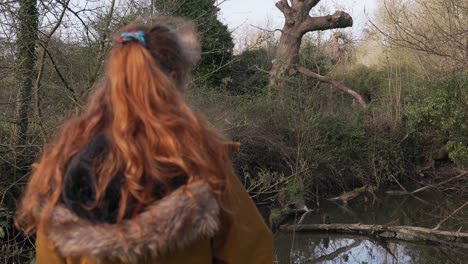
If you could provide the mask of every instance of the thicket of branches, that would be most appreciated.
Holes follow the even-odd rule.
[[[133,0],[119,1],[23,0],[25,1],[0,1],[0,219],[0,240],[4,240],[0,253],[9,252],[9,260],[23,260],[29,258],[27,247],[32,242],[17,235],[9,223],[33,161],[64,119],[81,111],[102,73],[113,31],[135,19],[155,14],[171,14],[187,16],[197,22],[203,38],[203,62],[194,72],[194,82],[187,88],[187,98],[192,106],[204,113],[211,123],[230,137],[241,142],[242,146],[235,159],[234,164],[251,195],[258,199],[267,197],[281,204],[296,201],[317,204],[320,196],[349,191],[357,187],[368,186],[381,190],[397,181],[403,184],[409,181],[425,184],[432,181],[442,182],[468,168],[468,143],[467,4],[461,0],[390,0],[383,2],[362,38],[358,40],[349,31],[334,29],[330,33],[302,31],[293,46],[297,48],[295,55],[278,53],[282,33],[294,19],[310,27],[310,21],[327,21],[327,13],[315,19],[309,16],[310,9],[298,16],[288,12],[303,5],[314,6],[320,1],[278,1],[285,12],[285,29],[278,31],[269,31],[253,28],[246,34],[243,47],[238,54],[233,54],[233,41],[226,27],[216,19],[218,9],[214,0],[155,1]],[[455,195],[466,191],[466,178],[462,176],[441,189]],[[367,108],[360,107],[357,99],[337,88],[337,82],[351,89],[363,98]],[[343,22],[342,27],[351,25],[347,14],[338,12],[329,16],[330,21]],[[318,31],[338,26],[318,23]],[[306,75],[299,75],[297,65],[309,70]],[[271,79],[278,80],[281,85],[275,86]],[[288,59],[285,65],[278,56]],[[465,222],[460,210],[458,219]]]
[[[216,19],[218,10],[213,1],[205,1],[205,8],[194,9],[192,4],[181,11],[167,9],[172,2],[134,0],[122,1],[111,0],[107,1],[88,0],[84,1],[60,0],[46,1],[27,0],[23,1],[0,1],[0,8],[0,201],[0,256],[6,256],[5,261],[22,263],[28,258],[33,240],[19,236],[12,226],[12,218],[18,199],[28,178],[32,163],[40,152],[43,146],[58,130],[63,120],[70,116],[78,113],[82,110],[94,88],[98,85],[104,66],[107,54],[112,45],[112,34],[118,28],[134,20],[160,14],[183,16],[199,21],[198,26],[204,38],[204,48],[203,61],[196,76],[201,80],[197,83],[219,83],[221,77],[217,76],[219,70],[227,64],[232,53],[233,44],[227,28]],[[214,41],[216,36],[223,36],[223,41]]]

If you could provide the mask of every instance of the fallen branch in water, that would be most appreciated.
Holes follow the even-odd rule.
[[[394,238],[397,238],[403,240],[417,240],[430,241],[434,243],[443,244],[456,247],[468,249],[468,233],[447,231],[435,230],[426,228],[410,226],[397,226],[375,225],[349,224],[305,224],[301,225],[283,225],[278,229],[282,231],[299,232],[320,231],[348,233],[355,233],[363,235],[371,235],[385,238],[392,234]]]
[[[371,186],[365,185],[361,187],[353,190],[354,191],[347,192],[339,196],[331,198],[328,200],[335,201],[341,201],[345,204],[346,204],[351,200],[360,196],[360,195],[369,191],[373,192],[373,187]]]

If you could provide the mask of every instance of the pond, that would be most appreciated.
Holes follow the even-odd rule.
[[[275,249],[276,263],[284,264],[323,263],[357,263],[361,264],[382,263],[422,263],[426,264],[435,263],[468,263],[468,253],[466,249],[454,248],[417,242],[405,241],[393,239],[380,239],[366,236],[330,233],[318,233],[312,232],[298,233],[277,232],[275,236]],[[432,228],[460,205],[462,201],[466,201],[467,197],[451,197],[442,193],[430,191],[416,197],[406,196],[382,195],[373,203],[373,196],[362,197],[351,202],[346,206],[328,201],[321,201],[319,210],[315,210],[304,218],[302,223],[322,223],[328,221],[337,223],[383,224],[417,226]],[[468,211],[466,207],[443,224],[441,229],[457,231],[461,227],[466,233],[467,227]],[[290,221],[290,225],[299,221],[300,215]]]

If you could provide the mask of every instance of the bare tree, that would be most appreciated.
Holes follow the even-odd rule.
[[[36,0],[23,0],[19,2],[19,30],[17,40],[17,46],[18,48],[16,61],[18,73],[18,84],[19,82],[16,110],[17,114],[16,143],[23,146],[27,140],[28,121],[29,117],[32,94],[33,83],[35,75],[34,71],[36,60],[36,46],[38,38],[38,15],[36,3]]]
[[[279,44],[275,58],[273,62],[273,67],[270,73],[271,84],[282,87],[282,77],[294,75],[295,73],[299,72],[323,82],[326,82],[352,95],[360,104],[364,109],[367,105],[361,96],[356,92],[328,76],[322,76],[302,67],[298,67],[299,54],[302,38],[307,32],[319,31],[340,28],[344,28],[352,26],[353,22],[352,18],[348,13],[341,11],[337,11],[331,15],[312,17],[309,13],[321,0],[292,0],[288,2],[288,0],[279,0],[275,5],[283,14],[285,18],[285,23],[282,30]]]
[[[0,1],[0,78],[1,82],[0,105],[0,122],[5,125],[0,139],[3,144],[0,148],[11,153],[9,162],[12,167],[21,167],[16,162],[34,158],[35,152],[39,147],[38,140],[44,143],[60,121],[72,110],[79,111],[90,90],[102,74],[102,68],[107,52],[112,45],[111,34],[114,29],[138,16],[146,16],[150,9],[148,1],[141,0],[109,1],[104,5],[92,0],[86,0],[78,2],[67,0],[59,0],[25,1]]]
[[[382,4],[381,12],[378,16],[377,22],[372,22],[374,26],[383,36],[383,43],[391,47],[403,48],[420,52],[427,55],[434,56],[445,70],[464,71],[468,65],[468,2],[463,0],[415,0],[411,1],[399,0],[385,0]]]

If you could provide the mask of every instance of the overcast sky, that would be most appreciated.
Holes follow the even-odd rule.
[[[250,24],[257,26],[270,29],[281,28],[284,20],[283,16],[275,6],[276,0],[228,0],[220,5],[221,13],[219,18],[233,30],[240,28],[251,27]],[[325,13],[332,13],[336,10],[339,9],[350,13],[354,20],[354,25],[352,31],[354,35],[360,35],[366,23],[367,19],[364,10],[370,15],[373,14],[379,0],[322,0],[320,4],[314,8],[315,12],[321,10]]]

